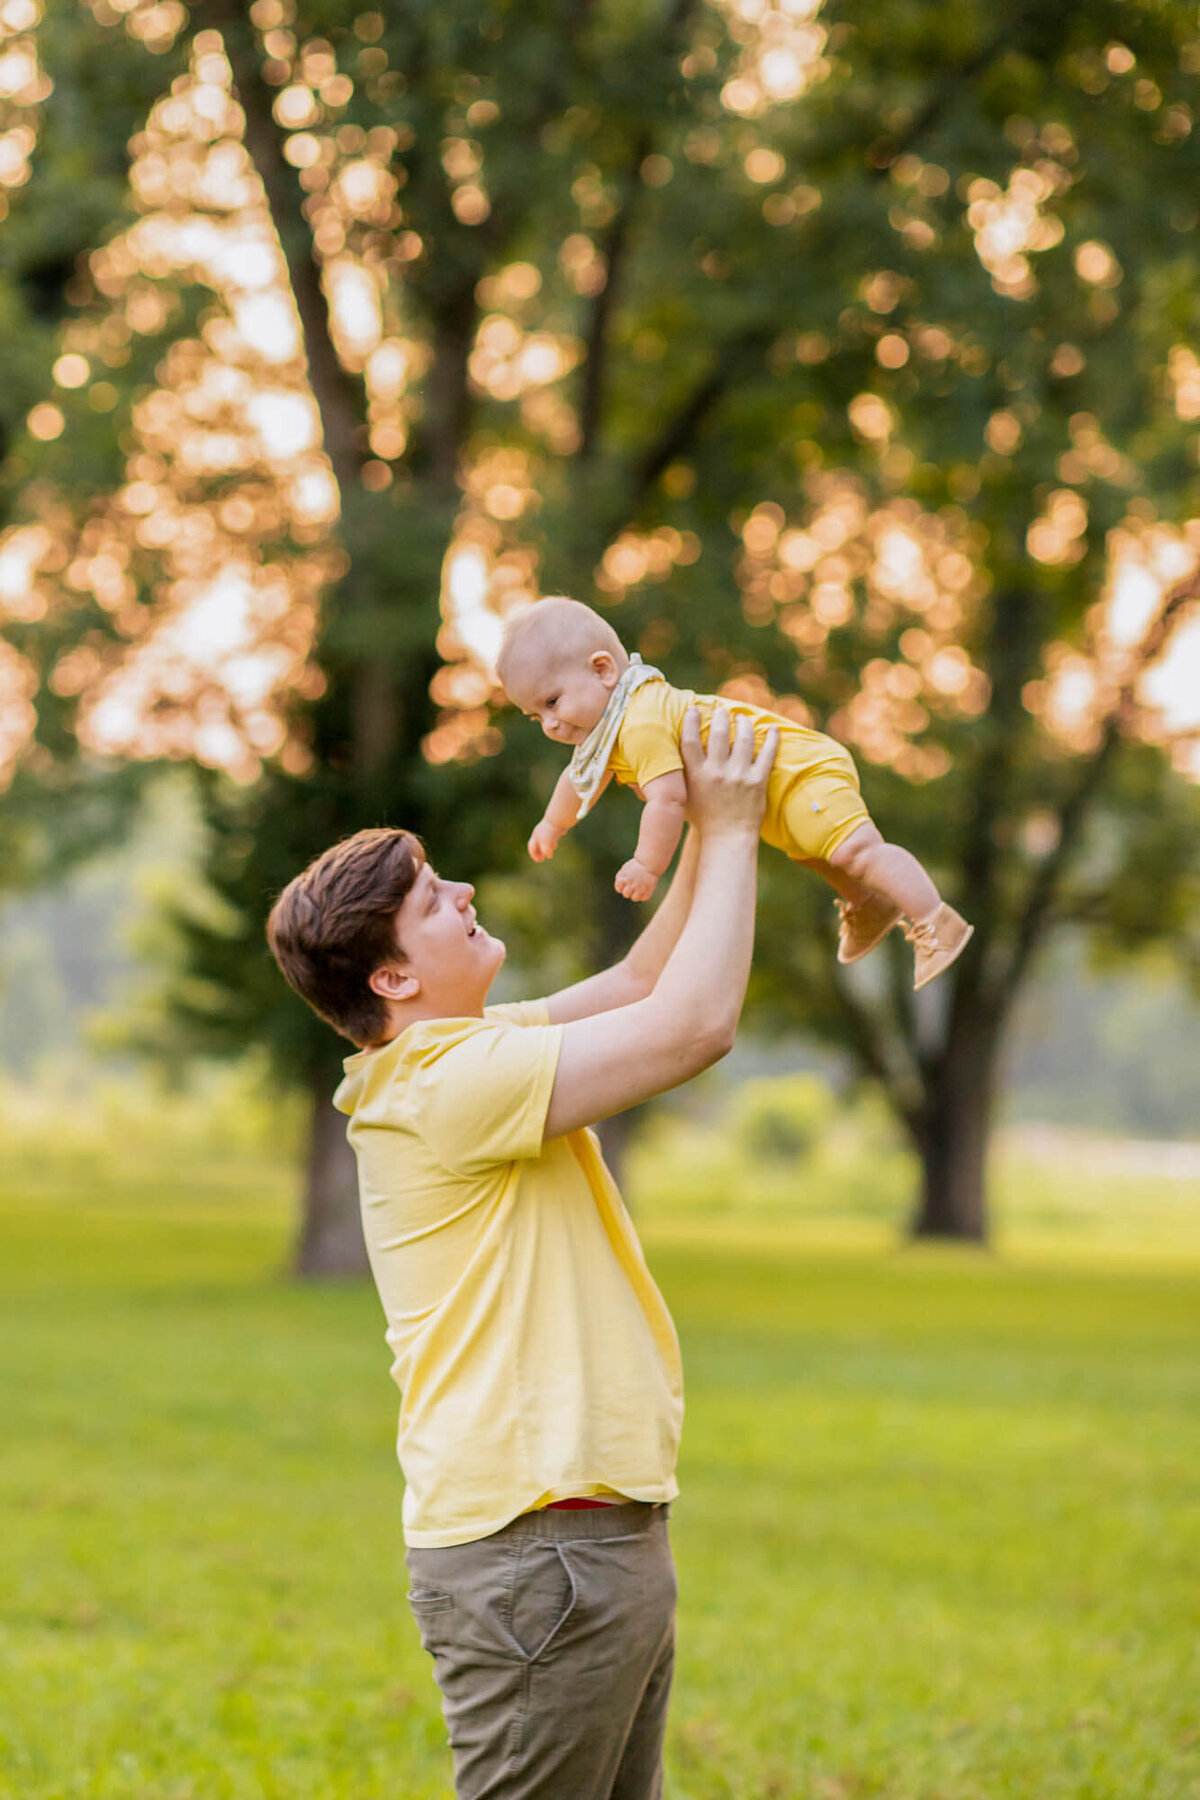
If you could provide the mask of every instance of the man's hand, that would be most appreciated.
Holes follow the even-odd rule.
[[[618,872],[614,884],[616,891],[631,901],[644,901],[650,899],[660,878],[647,868],[634,857],[627,861]]]
[[[767,782],[779,743],[779,729],[772,725],[757,756],[754,752],[753,722],[746,714],[738,715],[734,731],[730,715],[722,706],[714,710],[706,751],[701,742],[699,712],[690,706],[684,716],[680,739],[688,790],[688,813],[703,838],[747,832],[759,833],[766,804]]]
[[[535,828],[528,842],[528,853],[535,862],[539,863],[552,859],[562,834],[544,817]]]

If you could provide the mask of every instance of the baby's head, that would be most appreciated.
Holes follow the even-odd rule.
[[[519,616],[507,630],[498,662],[498,676],[510,699],[524,712],[538,720],[547,736],[557,742],[580,745],[599,721],[629,659],[612,626],[591,608],[566,597],[547,597]]]

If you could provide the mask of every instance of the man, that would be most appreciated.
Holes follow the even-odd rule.
[[[662,1792],[662,1746],[673,1657],[675,1583],[666,1527],[682,1413],[681,1369],[673,1325],[588,1125],[679,1084],[720,1059],[731,1048],[748,978],[753,938],[758,833],[776,734],[755,759],[748,721],[731,742],[727,715],[715,718],[705,754],[694,711],[684,724],[683,747],[692,830],[666,900],[621,963],[543,1001],[484,1009],[505,948],[477,922],[471,886],[441,878],[406,832],[364,831],[322,855],[279,896],[267,927],[272,950],[288,981],[336,1028],[359,1045],[336,1096],[358,1160],[364,1230],[402,1396],[399,1431],[412,1607],[441,1691],[461,1800],[652,1800]]]

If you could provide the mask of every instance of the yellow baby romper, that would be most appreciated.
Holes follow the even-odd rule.
[[[663,679],[648,679],[631,692],[608,765],[617,782],[644,791],[646,784],[662,775],[683,769],[679,738],[686,708],[695,704],[700,714],[702,740],[706,742],[714,707],[724,706],[735,720],[747,716],[753,721],[756,752],[772,725],[779,728],[779,747],[768,782],[766,811],[761,832],[762,839],[798,862],[825,862],[857,827],[871,820],[861,795],[856,767],[848,751],[834,739],[755,705],[674,688]]]

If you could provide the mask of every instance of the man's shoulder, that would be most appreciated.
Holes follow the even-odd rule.
[[[334,1107],[353,1116],[411,1086],[414,1081],[434,1070],[445,1058],[479,1032],[490,1029],[484,1019],[457,1018],[415,1021],[386,1043],[348,1057],[344,1064],[344,1078],[333,1098]]]
[[[546,1003],[541,1001],[515,1001],[487,1007],[482,1016],[452,1017],[421,1021],[408,1029],[402,1051],[394,1060],[394,1072],[402,1075],[432,1070],[464,1053],[488,1054],[496,1039],[510,1035],[513,1029],[549,1023]]]
[[[520,1026],[543,1025],[550,1023],[548,1000],[542,998],[530,1000],[502,1002],[486,1007],[484,1016],[485,1022],[513,1024]]]
[[[515,1002],[488,1008],[482,1017],[442,1018],[415,1022],[387,1045],[347,1060],[345,1077],[333,1099],[336,1108],[362,1123],[418,1128],[430,1108],[458,1110],[475,1106],[484,1091],[522,1084],[547,1058],[552,1063],[559,1033],[550,1024],[546,1001]],[[542,1034],[528,1028],[542,1025]]]

